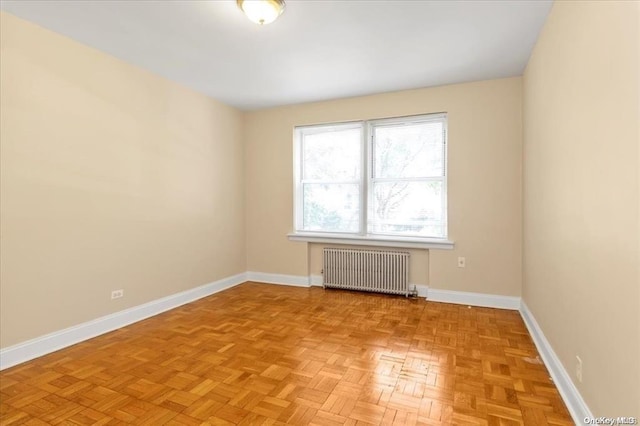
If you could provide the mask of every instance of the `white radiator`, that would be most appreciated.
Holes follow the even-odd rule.
[[[408,281],[409,269],[409,253],[393,251],[325,248],[323,254],[323,287],[328,288],[335,288],[397,294],[409,295],[409,285]]]

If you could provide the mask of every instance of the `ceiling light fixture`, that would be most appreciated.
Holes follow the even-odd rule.
[[[276,20],[281,15],[284,10],[285,6],[284,0],[237,0],[237,6],[241,9],[248,19],[260,25],[268,24]]]

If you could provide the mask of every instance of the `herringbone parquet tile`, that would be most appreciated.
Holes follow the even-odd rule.
[[[75,424],[198,425],[202,424],[389,425],[571,425],[570,417],[535,349],[518,312],[444,304],[380,295],[246,283],[163,314],[7,370],[0,373],[0,423],[4,425]]]

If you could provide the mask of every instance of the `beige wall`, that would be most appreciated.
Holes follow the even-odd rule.
[[[245,271],[242,124],[241,113],[220,103],[10,15],[1,12],[1,116],[1,229],[0,344],[1,348],[101,316]],[[124,289],[126,297],[111,302],[110,295],[112,289]]]
[[[413,250],[414,266],[409,280],[417,284],[428,284],[433,288],[514,296],[519,296],[521,287],[521,158],[522,152],[521,101],[521,78],[513,78],[407,91],[270,109],[245,114],[247,236],[247,263],[250,271],[297,275],[319,272],[319,249],[311,248],[312,259],[307,260],[308,244],[288,241],[287,236],[293,225],[293,153],[293,127],[299,125],[388,117],[444,111],[448,113],[449,142],[449,235],[456,245],[454,250],[432,250],[428,253]],[[467,267],[463,269],[457,267],[457,256],[466,256]]]
[[[556,2],[551,12],[528,65],[524,78],[524,278],[523,297],[593,413],[598,416],[640,416],[640,286],[638,273],[639,253],[639,105],[639,2]],[[574,375],[576,354],[583,359],[583,383],[578,383]]]

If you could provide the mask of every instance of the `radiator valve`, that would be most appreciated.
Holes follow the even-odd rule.
[[[418,297],[418,292],[416,284],[415,286],[414,284],[413,289],[412,288],[409,292],[409,297],[416,298]]]

